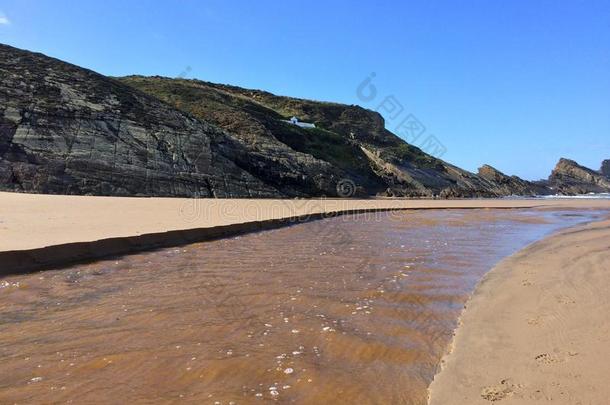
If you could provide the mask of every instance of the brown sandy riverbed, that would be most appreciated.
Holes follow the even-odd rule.
[[[368,210],[450,208],[517,208],[522,207],[589,208],[610,208],[610,200],[482,200],[425,200],[379,199],[355,200],[335,199],[281,200],[145,198],[38,195],[15,193],[0,193],[0,258],[3,264],[0,274],[30,270],[44,266],[59,265],[70,261],[96,258],[159,246],[172,246],[209,239],[215,237],[290,223],[291,218],[315,218],[326,213],[362,212]]]
[[[503,261],[481,281],[462,316],[453,344],[452,352],[444,359],[442,370],[436,377],[430,388],[430,405],[488,404],[497,403],[510,405],[544,403],[593,405],[608,403],[610,396],[610,362],[610,294],[610,221],[607,220],[563,232],[534,244]]]

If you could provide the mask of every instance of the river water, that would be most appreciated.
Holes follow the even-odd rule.
[[[173,403],[244,404],[269,402],[315,404],[425,404],[427,388],[450,341],[460,312],[477,282],[498,260],[559,228],[590,220],[601,213],[572,211],[482,210],[432,210],[353,215],[315,221],[238,237],[137,254],[33,274],[7,277],[0,280],[0,403]]]

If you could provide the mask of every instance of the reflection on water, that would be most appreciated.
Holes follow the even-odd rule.
[[[66,402],[81,403],[103,402],[140,403],[188,402],[218,404],[239,404],[271,401],[305,403],[392,403],[425,404],[426,390],[452,334],[457,317],[478,279],[499,259],[557,228],[590,219],[593,214],[528,211],[456,210],[452,211],[418,211],[333,218],[234,238],[145,253],[52,271],[0,279],[0,403]]]

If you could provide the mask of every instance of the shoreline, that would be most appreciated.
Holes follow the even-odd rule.
[[[190,229],[180,229],[163,232],[121,237],[113,237],[90,241],[66,243],[25,250],[0,251],[0,261],[4,264],[0,271],[0,276],[16,275],[62,267],[78,263],[93,261],[109,257],[164,248],[172,247],[213,240],[303,223],[314,220],[339,216],[385,212],[397,209],[390,208],[370,209],[354,209],[307,214],[294,217],[268,219],[260,221],[237,222],[232,224]]]
[[[0,263],[0,276],[38,271],[101,258],[166,247],[176,246],[300,223],[321,218],[396,210],[441,209],[516,209],[521,208],[556,209],[610,209],[610,200],[519,199],[428,200],[388,199],[309,199],[305,200],[213,199],[115,197],[67,196],[0,192]]]
[[[610,319],[603,315],[610,313],[610,300],[606,296],[610,282],[610,216],[605,219],[575,226],[552,234],[503,259],[481,279],[460,315],[453,339],[439,365],[439,369],[428,389],[428,405],[484,405],[499,402],[511,405],[552,401],[558,404],[601,404],[610,394],[610,388],[604,382],[610,372],[610,365],[601,363],[599,359],[610,357]]]

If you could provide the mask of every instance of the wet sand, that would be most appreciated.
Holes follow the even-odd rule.
[[[432,405],[470,405],[498,403],[510,405],[538,403],[596,405],[610,403],[610,294],[610,220],[574,228],[534,244],[502,262],[483,279],[463,314],[452,346],[452,352],[444,359],[443,368],[430,387]]]
[[[152,247],[175,246],[232,234],[316,218],[326,214],[392,209],[481,208],[506,208],[543,207],[559,209],[564,208],[610,208],[610,200],[543,200],[539,199],[511,200],[417,200],[383,199],[354,200],[338,199],[274,200],[146,198],[37,195],[0,192],[0,274],[19,272],[65,264],[71,261],[97,258],[147,249]]]
[[[114,398],[131,403],[174,403],[245,404],[266,402],[293,403],[375,404],[380,403],[423,404],[427,399],[427,388],[457,324],[457,319],[478,280],[497,261],[554,230],[594,218],[597,213],[589,211],[501,210],[431,210],[362,214],[351,218],[339,217],[225,239],[148,252],[27,275],[5,277],[0,280],[0,403],[72,402],[105,403]]]

